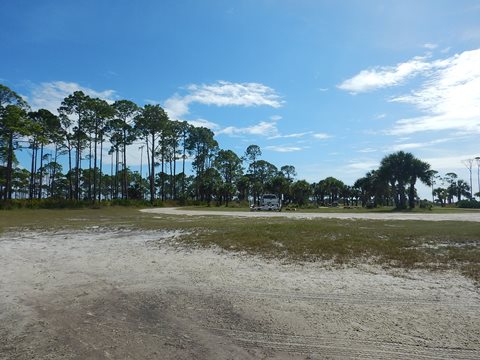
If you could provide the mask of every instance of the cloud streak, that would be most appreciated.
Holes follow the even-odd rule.
[[[262,121],[257,124],[247,127],[240,127],[230,126],[220,130],[216,132],[216,136],[217,135],[223,134],[231,136],[238,136],[249,135],[264,136],[274,138],[278,136],[279,132],[277,127],[276,122],[272,121],[270,122],[266,121]]]
[[[429,131],[455,131],[459,133],[480,133],[480,49],[476,49],[457,54],[447,58],[429,61],[424,57],[416,57],[406,62],[392,66],[378,67],[362,71],[358,74],[340,84],[338,88],[355,93],[366,92],[401,85],[415,76],[421,75],[423,79],[420,86],[409,93],[391,98],[387,101],[413,105],[421,112],[418,116],[400,119],[386,133],[390,135],[404,135]]]
[[[393,98],[389,101],[403,103],[412,104],[424,114],[417,117],[400,119],[388,133],[394,135],[401,135],[429,131],[455,130],[461,133],[480,133],[480,49],[468,51],[453,56],[442,61],[443,67],[438,69],[422,84],[421,88],[405,95]]]
[[[348,91],[355,94],[377,90],[383,88],[395,86],[403,84],[406,80],[431,69],[436,66],[441,66],[441,63],[428,63],[424,57],[416,57],[408,61],[391,66],[378,67],[361,71],[353,77],[344,81],[336,87],[342,90]]]
[[[166,110],[171,118],[176,119],[181,118],[189,113],[189,108],[191,104],[196,103],[207,105],[221,106],[241,106],[245,107],[260,106],[267,106],[277,108],[282,107],[283,101],[279,95],[271,88],[265,85],[258,83],[234,83],[226,81],[219,81],[212,84],[191,84],[186,87],[187,94],[183,96],[176,94],[165,101],[164,105]]]
[[[296,152],[304,150],[304,148],[296,146],[290,146],[276,145],[272,145],[270,146],[266,146],[265,149],[271,151],[283,153]]]
[[[57,110],[64,98],[72,94],[76,91],[81,91],[90,96],[103,99],[111,103],[117,99],[117,95],[115,90],[111,90],[97,91],[88,87],[84,87],[74,82],[55,81],[51,82],[44,82],[38,85],[34,85],[29,97],[26,97],[34,110],[42,108],[49,110],[53,113],[57,113]]]

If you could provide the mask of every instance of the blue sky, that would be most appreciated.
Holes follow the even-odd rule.
[[[157,103],[165,107],[172,118],[212,127],[221,147],[242,154],[249,144],[261,146],[264,158],[278,166],[289,164],[296,166],[298,177],[313,182],[332,175],[350,184],[376,166],[384,155],[399,150],[411,151],[416,156],[427,161],[442,174],[453,170],[468,181],[468,173],[460,160],[480,156],[480,1],[309,1],[305,0],[207,1],[20,1],[2,2],[0,16],[0,82],[26,97],[32,106],[56,109],[62,98],[77,89],[110,100],[129,98],[138,104]],[[139,163],[139,155],[131,151],[131,163]]]

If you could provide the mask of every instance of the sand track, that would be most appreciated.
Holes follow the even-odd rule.
[[[0,359],[304,359],[345,358],[368,359],[480,359],[480,291],[472,282],[453,272],[435,273],[420,271],[392,274],[381,269],[368,266],[330,270],[317,263],[290,264],[212,249],[191,249],[172,244],[180,233],[172,232],[93,229],[83,231],[29,232],[3,234],[0,239]]]
[[[465,221],[480,222],[480,212],[475,211],[458,213],[447,213],[443,214],[433,213],[398,213],[394,212],[390,213],[319,213],[293,212],[289,212],[285,211],[281,212],[252,212],[230,211],[188,210],[177,208],[151,208],[140,211],[151,213],[170,215],[205,216],[220,216],[243,217],[249,218],[254,217],[284,217],[294,219],[319,219],[324,218],[347,219],[393,220],[410,220],[433,221]]]

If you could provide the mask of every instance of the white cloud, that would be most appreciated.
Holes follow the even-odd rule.
[[[436,63],[443,64],[437,67],[422,85],[420,89],[413,91],[409,94],[396,97],[389,101],[412,104],[425,114],[424,115],[399,120],[388,133],[395,135],[400,135],[426,131],[455,130],[467,133],[480,133],[480,48],[458,54]]]
[[[284,153],[289,152],[294,152],[301,151],[305,148],[300,147],[290,146],[284,146],[280,145],[276,146],[277,145],[273,145],[271,146],[266,146],[265,149],[267,150],[271,150],[271,151]]]
[[[270,120],[274,121],[278,121],[282,119],[282,116],[278,115],[274,115],[270,117]]]
[[[52,82],[45,82],[38,85],[34,85],[28,100],[33,109],[38,109],[43,108],[49,110],[53,113],[57,113],[57,110],[64,98],[76,91],[82,91],[87,95],[103,99],[109,102],[113,102],[117,97],[116,92],[112,90],[97,91],[93,89],[85,87],[73,82],[56,81]]]
[[[283,135],[277,135],[269,137],[269,139],[286,138],[301,138],[307,135],[312,134],[311,130],[310,132],[294,133]]]
[[[439,170],[446,170],[447,172],[464,170],[466,174],[467,171],[462,161],[466,159],[471,159],[479,155],[471,154],[464,154],[462,155],[457,155],[442,157],[427,158],[423,160],[430,164],[432,169]],[[457,174],[461,177],[463,175]]]
[[[199,118],[201,119],[191,120],[187,120],[188,123],[196,127],[204,127],[213,130],[219,129],[220,128],[219,124],[203,119]]]
[[[213,84],[191,84],[186,87],[188,94],[184,96],[176,94],[165,101],[165,108],[171,118],[177,119],[189,113],[189,106],[193,103],[198,103],[206,105],[225,106],[242,106],[246,107],[257,106],[267,106],[275,108],[281,107],[283,102],[278,94],[271,88],[265,85],[258,83],[233,83],[225,81],[219,81]]]
[[[270,137],[274,137],[278,135],[278,130],[276,122],[261,121],[260,123],[247,127],[240,127],[230,126],[220,130],[216,132],[217,135],[224,134],[232,136],[253,135],[265,136]]]
[[[378,150],[374,148],[363,148],[365,149],[361,149],[356,152],[364,153],[368,153],[375,152]]]
[[[379,164],[379,162],[377,161],[367,160],[364,160],[360,161],[353,161],[351,162],[346,166],[347,170],[362,171],[367,172],[373,169],[374,169],[378,168]]]
[[[438,44],[428,43],[424,44],[423,47],[427,49],[432,50],[436,49],[438,46]]]
[[[353,77],[344,81],[338,85],[338,88],[355,93],[366,92],[388,87],[399,85],[409,78],[429,70],[435,66],[442,66],[438,63],[430,63],[426,61],[424,57],[416,57],[406,62],[397,64],[396,66],[389,66],[379,67],[362,71]]]
[[[331,135],[324,133],[317,133],[313,134],[313,137],[317,139],[324,140],[332,137]]]
[[[450,141],[457,140],[460,138],[441,138],[443,139],[438,139],[430,141],[425,142],[411,143],[402,143],[396,144],[388,148],[387,151],[393,151],[408,150],[412,149],[423,148],[438,144],[447,142]]]

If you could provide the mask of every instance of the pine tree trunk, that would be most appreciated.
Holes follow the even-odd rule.
[[[97,154],[98,134],[98,129],[97,125],[95,125],[94,142],[94,160],[93,179],[93,198],[89,198],[94,202],[96,201],[97,189]],[[89,175],[91,172],[90,170]]]
[[[154,157],[155,153],[155,137],[153,133],[152,136],[152,144],[151,155],[151,159],[150,184],[150,200],[152,204],[153,204],[155,200],[155,196],[154,177],[154,167],[155,161]]]
[[[5,188],[4,199],[11,199],[12,197],[12,176],[13,168],[12,170],[13,164],[13,133],[10,133],[8,138],[7,159],[7,166],[6,181]]]
[[[34,165],[35,167],[35,160],[34,162],[35,156],[35,149],[36,145],[34,140],[32,143],[32,155],[31,164],[30,181],[29,198],[32,199],[34,198],[34,192],[35,170]]]
[[[123,167],[124,171],[123,176],[123,184],[125,191],[125,199],[128,199],[128,184],[127,173],[127,169],[126,152],[127,154],[126,145],[126,131],[124,128],[123,137],[124,142],[123,145]]]
[[[100,134],[100,151],[99,170],[99,176],[98,195],[98,201],[101,202],[102,188],[102,175],[103,155],[103,134]]]
[[[38,199],[40,199],[42,198],[42,194],[43,176],[43,154],[44,146],[42,142],[41,147],[40,158],[39,177],[39,184],[38,195]]]

